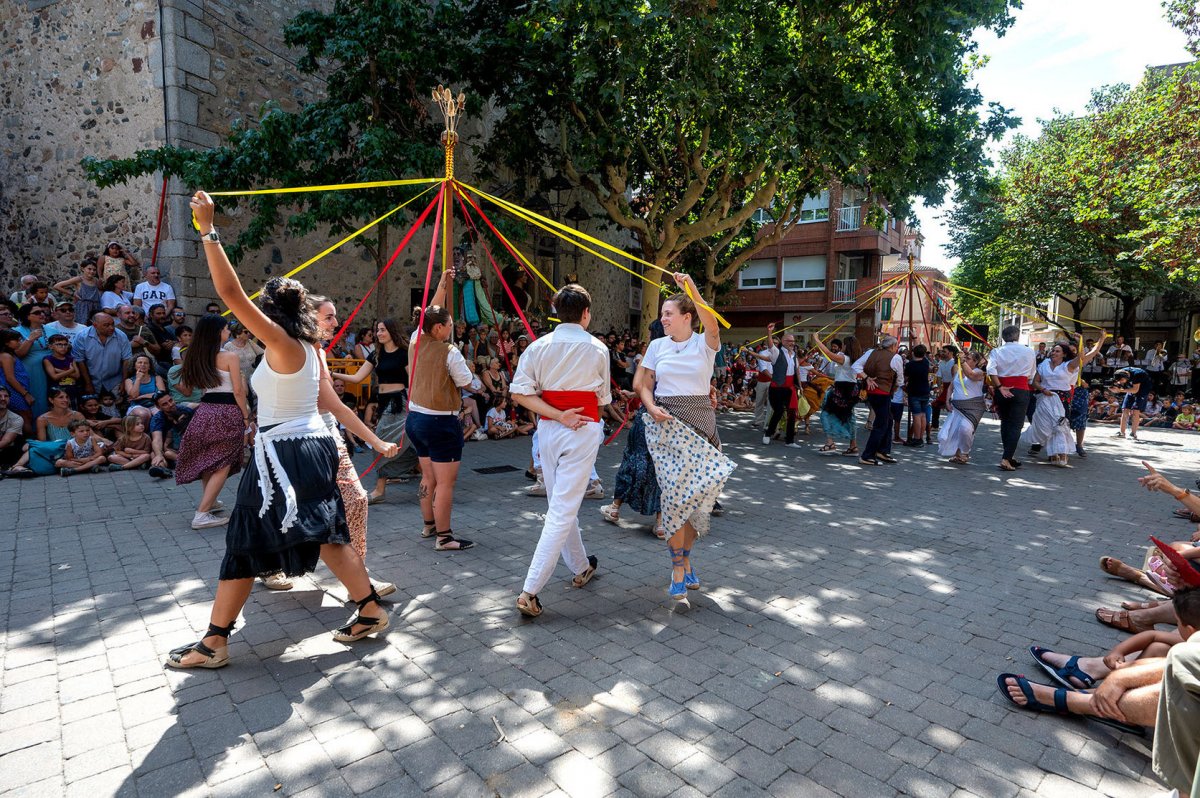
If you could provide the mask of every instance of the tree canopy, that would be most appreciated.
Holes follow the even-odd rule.
[[[1131,336],[1137,305],[1149,295],[1169,290],[1177,294],[1193,294],[1200,274],[1200,88],[1195,64],[1168,68],[1151,68],[1137,88],[1119,85],[1096,90],[1084,117],[1059,116],[1043,122],[1038,138],[1018,137],[1004,150],[997,175],[966,188],[952,217],[950,253],[960,259],[955,281],[1011,300],[1036,303],[1058,294],[1074,305],[1077,318],[1092,293],[1103,292],[1122,300],[1121,332]],[[968,309],[976,304],[964,294],[957,301]]]
[[[982,27],[1003,31],[1011,21],[1006,0],[905,0],[849,4],[788,0],[647,0],[637,3],[603,0],[469,0],[466,15],[476,35],[467,59],[479,65],[470,83],[505,111],[488,149],[492,162],[558,171],[592,194],[613,222],[633,235],[642,259],[665,267],[696,243],[706,250],[706,292],[731,277],[753,253],[782,236],[797,220],[801,201],[837,180],[862,185],[903,213],[912,194],[940,202],[948,178],[978,170],[986,142],[1013,123],[1002,107],[985,108],[969,79],[977,60],[972,34]],[[735,247],[759,208],[770,208],[775,221],[747,246]],[[654,292],[646,292],[645,316],[654,313]]]

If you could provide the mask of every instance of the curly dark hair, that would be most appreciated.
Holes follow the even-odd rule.
[[[262,290],[260,305],[262,311],[267,318],[279,325],[291,337],[311,343],[319,343],[320,335],[316,313],[309,300],[307,291],[301,283],[290,278],[274,277],[269,280]]]

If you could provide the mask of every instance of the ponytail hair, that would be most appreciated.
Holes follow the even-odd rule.
[[[427,334],[431,334],[433,327],[439,324],[443,324],[448,323],[451,317],[448,309],[442,306],[436,305],[431,305],[425,309],[423,323],[421,328],[423,333]]]
[[[677,309],[680,314],[689,314],[691,317],[691,326],[694,330],[698,327],[699,319],[696,306],[693,300],[684,293],[677,293],[667,298],[663,304],[670,303],[674,303]]]

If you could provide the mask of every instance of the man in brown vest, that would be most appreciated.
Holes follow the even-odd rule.
[[[903,384],[903,361],[898,353],[899,341],[893,336],[883,336],[876,348],[866,352],[853,366],[859,377],[866,377],[868,393],[867,401],[874,413],[871,432],[860,458],[860,464],[877,466],[881,462],[892,464],[897,462],[891,455],[891,398],[895,390]]]

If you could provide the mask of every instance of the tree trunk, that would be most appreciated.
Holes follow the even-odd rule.
[[[1127,342],[1133,342],[1136,337],[1136,314],[1139,306],[1144,297],[1121,296],[1122,308],[1120,322],[1120,334],[1124,336]]]
[[[1075,332],[1079,334],[1084,333],[1084,329],[1082,324],[1079,320],[1082,316],[1085,309],[1090,300],[1090,297],[1084,296],[1071,300],[1059,294],[1061,299],[1071,306],[1072,310],[1072,315],[1075,319],[1074,324]]]
[[[660,294],[657,286],[642,282],[641,286],[642,292],[641,299],[639,340],[650,341],[649,330],[649,325],[659,317],[659,302]]]

